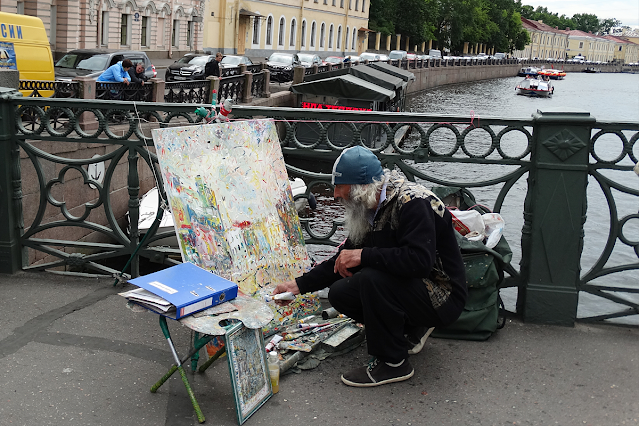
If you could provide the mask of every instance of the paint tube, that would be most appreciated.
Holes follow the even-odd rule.
[[[265,346],[266,352],[270,352],[283,338],[283,336],[276,334],[269,342],[266,346],[266,348]]]
[[[276,294],[274,295],[270,295],[264,296],[264,298],[266,302],[270,302],[276,300],[284,300],[288,301],[293,300],[295,299],[295,295],[291,292],[285,292],[283,293]]]

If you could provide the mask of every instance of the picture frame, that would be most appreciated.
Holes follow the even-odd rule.
[[[228,363],[236,409],[239,424],[241,425],[273,395],[263,338],[261,329],[248,329],[241,321],[227,329],[225,337]]]

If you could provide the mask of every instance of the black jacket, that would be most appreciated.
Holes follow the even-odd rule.
[[[210,61],[205,65],[205,76],[212,76],[219,77],[220,75],[219,62],[215,59],[214,59]]]
[[[148,80],[148,78],[145,74],[145,70],[140,73],[136,73],[135,69],[135,65],[128,70],[129,77],[130,76],[131,83],[143,83]]]
[[[467,292],[464,265],[452,224],[452,217],[441,201],[430,191],[418,184],[407,181],[399,172],[394,171],[387,174],[386,200],[382,202],[374,219],[373,228],[359,248],[347,239],[341,249],[362,248],[361,266],[374,268],[400,277],[411,278],[428,278],[436,284],[429,287],[429,296],[442,321],[447,322],[454,320],[465,303]],[[334,272],[334,264],[339,253],[320,264],[296,280],[301,293],[319,290],[342,278],[339,274]],[[442,282],[433,280],[433,275],[439,264],[449,279]],[[448,306],[456,308],[450,310],[456,316],[451,319],[447,318]]]

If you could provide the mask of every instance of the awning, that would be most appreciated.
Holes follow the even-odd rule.
[[[398,77],[402,79],[407,82],[416,79],[413,73],[389,64],[382,62],[370,62],[368,66],[391,75]]]
[[[404,80],[396,76],[391,75],[382,71],[363,65],[358,65],[351,67],[346,67],[337,70],[305,76],[304,80],[305,82],[316,81],[322,79],[335,77],[349,74],[361,79],[390,90],[396,90],[406,85]]]
[[[395,97],[395,92],[348,74],[326,78],[310,82],[301,83],[290,86],[290,91],[296,94],[333,97],[343,99],[349,99],[363,101],[374,101],[383,102],[391,100]]]
[[[264,16],[258,13],[254,12],[244,9],[240,9],[239,14],[239,15],[244,16],[250,16],[259,17],[263,18]]]
[[[358,32],[375,32],[375,31],[362,27],[361,26],[358,30]]]

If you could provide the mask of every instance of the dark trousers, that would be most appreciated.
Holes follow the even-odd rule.
[[[412,331],[443,325],[431,303],[426,286],[422,280],[417,278],[402,279],[371,268],[363,268],[351,277],[341,279],[331,285],[329,295],[329,301],[338,311],[365,325],[365,329],[369,354],[387,362],[396,363],[408,357],[409,344],[404,335]]]

